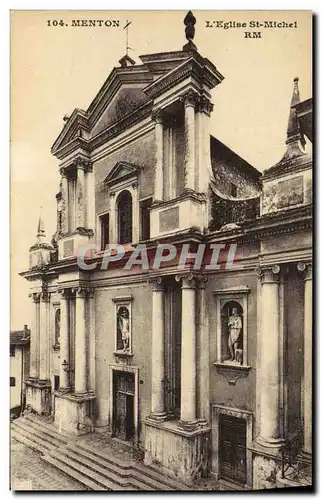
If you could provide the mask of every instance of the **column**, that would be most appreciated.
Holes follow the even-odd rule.
[[[259,337],[260,345],[260,357],[261,361],[260,372],[260,436],[257,441],[263,445],[269,447],[279,447],[283,442],[281,435],[280,394],[280,360],[279,356],[280,346],[280,327],[279,294],[279,275],[280,267],[276,265],[271,268],[267,268],[261,269],[261,329]]]
[[[85,165],[83,160],[78,159],[76,163],[77,169],[76,193],[76,228],[81,227],[85,227],[85,215],[84,211],[85,207],[84,201],[85,193],[84,185],[85,187]]]
[[[69,340],[69,302],[67,293],[67,290],[62,290],[60,293],[60,308],[61,312],[60,327],[60,388],[63,390],[68,390],[70,386],[69,372],[67,371],[70,367]]]
[[[32,312],[32,318],[30,343],[30,378],[36,379],[39,377],[38,362],[39,335],[39,306],[40,294],[36,293],[31,294],[33,311]]]
[[[198,313],[199,319],[199,333],[197,345],[198,349],[198,375],[197,379],[198,387],[198,421],[205,423],[210,422],[210,412],[209,389],[209,341],[208,318],[206,304],[206,286],[207,278],[202,276],[198,281],[198,295],[199,309]]]
[[[158,420],[163,420],[166,416],[164,409],[164,287],[161,278],[159,278],[153,282],[152,305],[152,388],[151,411],[151,417]]]
[[[48,310],[49,296],[47,291],[43,291],[40,298],[39,329],[39,376],[40,380],[44,381],[48,381],[50,377],[49,374],[49,343],[48,320]]]
[[[203,193],[207,194],[210,180],[210,178],[213,174],[212,172],[210,152],[209,141],[210,132],[209,131],[209,121],[211,113],[213,109],[213,105],[207,97],[201,96],[197,105],[196,122],[196,170],[198,173],[198,183],[196,183],[196,189],[199,193]]]
[[[67,234],[69,230],[69,221],[68,208],[69,204],[68,195],[68,180],[66,174],[66,169],[64,168],[60,168],[62,192],[61,207],[61,229],[63,234]]]
[[[195,121],[195,108],[197,101],[197,95],[194,91],[190,90],[183,98],[185,110],[185,154],[184,158],[185,174],[185,190],[195,190]]]
[[[190,277],[182,279],[182,336],[181,359],[181,401],[180,426],[189,430],[193,430],[196,426],[196,325],[195,321],[196,303],[196,291],[195,280]]]
[[[109,227],[109,240],[110,244],[114,244],[118,243],[118,237],[116,233],[116,222],[117,214],[115,194],[116,193],[112,192],[111,191],[110,196]]]
[[[138,190],[138,183],[136,182],[132,184],[133,191],[132,192],[132,241],[135,243],[139,242],[140,236],[139,231],[140,233],[139,225],[140,215],[139,211]]]
[[[93,166],[89,161],[87,167],[86,179],[87,187],[86,192],[87,196],[86,197],[85,210],[86,212],[85,217],[86,223],[86,227],[90,229],[95,230],[95,192],[94,181]]]
[[[297,267],[300,271],[304,271],[304,396],[304,452],[310,455],[312,454],[312,263],[307,264],[299,263]]]
[[[89,347],[88,376],[89,378],[88,383],[88,387],[90,391],[95,392],[96,386],[96,371],[95,367],[96,353],[95,355],[96,348],[95,311],[94,294],[94,290],[90,291],[88,300],[89,316]]]
[[[161,109],[157,109],[152,112],[152,118],[155,122],[155,130],[156,152],[155,179],[154,182],[154,201],[162,201],[163,199],[164,184],[163,149],[164,148],[163,141],[163,115]]]
[[[86,289],[79,288],[76,293],[76,311],[75,318],[76,322],[75,343],[75,393],[87,393],[87,352],[86,337],[85,312]]]

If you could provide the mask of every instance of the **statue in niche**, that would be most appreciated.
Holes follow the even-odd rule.
[[[240,346],[239,347],[241,337],[242,329],[242,317],[238,313],[237,308],[232,308],[232,314],[228,318],[228,327],[229,333],[228,340],[228,344],[230,355],[231,356],[230,361],[238,361],[239,356]]]
[[[55,315],[55,344],[58,345],[60,344],[60,325],[61,313],[60,309],[57,309]]]
[[[123,352],[129,352],[130,348],[130,317],[128,307],[122,306],[118,309],[117,316],[117,350],[123,350]]]

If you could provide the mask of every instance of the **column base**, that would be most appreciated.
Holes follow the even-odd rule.
[[[187,421],[179,420],[178,425],[180,428],[188,432],[190,432],[195,430],[198,428],[198,424],[199,424],[198,420],[193,420]]]
[[[26,408],[39,415],[50,415],[51,411],[51,384],[49,380],[43,380],[35,378],[29,378],[26,382]]]
[[[158,413],[151,412],[151,413],[147,418],[147,420],[151,420],[157,422],[161,422],[167,420],[168,416],[166,412],[162,412]]]
[[[201,477],[209,475],[211,454],[209,445],[210,441],[210,427],[198,428],[190,432],[178,426],[178,421],[157,422],[150,419],[146,419],[145,424],[145,450],[144,463],[149,466],[154,467],[166,475],[181,481],[189,486],[195,484]]]
[[[260,443],[260,438],[257,438],[257,440],[252,442],[249,448],[252,453],[253,483],[253,490],[273,489],[278,487],[277,480],[277,475],[281,472],[282,462],[282,457],[280,451],[281,446],[269,446],[265,439],[265,446]]]
[[[260,437],[258,437],[257,440],[258,444],[267,448],[278,448],[282,447],[285,443],[286,442],[285,439],[281,438],[274,438],[268,439]]]
[[[68,432],[77,436],[93,432],[95,423],[95,404],[96,396],[92,393],[79,394],[71,392],[66,392],[60,390],[60,391],[55,392],[55,416],[54,425],[58,428],[59,432]]]

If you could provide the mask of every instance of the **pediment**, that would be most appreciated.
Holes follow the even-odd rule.
[[[113,125],[149,101],[149,98],[144,94],[143,89],[152,82],[153,76],[144,65],[133,65],[135,66],[114,68],[106,80],[87,110],[75,109],[71,115],[67,120],[57,139],[52,147],[52,153],[55,155],[68,144],[76,140],[85,143],[95,136]]]
[[[88,129],[89,131],[88,119],[86,111],[79,109],[75,109],[69,118],[68,117],[64,126],[58,137],[52,147],[52,153],[54,154],[62,147],[75,139],[84,139],[88,137]]]
[[[116,164],[109,173],[105,179],[104,182],[105,185],[110,186],[131,177],[137,177],[140,171],[140,167],[130,163],[123,161],[116,163]]]

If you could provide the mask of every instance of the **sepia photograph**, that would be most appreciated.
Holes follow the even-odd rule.
[[[10,273],[10,490],[15,491],[199,492],[312,491],[314,483],[312,445],[313,322],[312,315],[313,110],[312,89],[312,10],[186,10],[12,10],[10,14],[10,223],[11,238]]]

